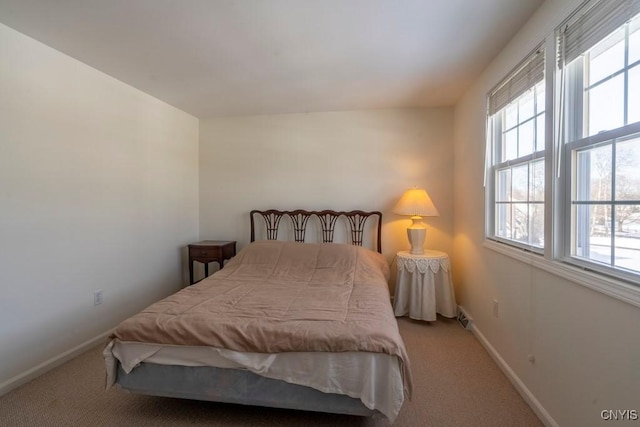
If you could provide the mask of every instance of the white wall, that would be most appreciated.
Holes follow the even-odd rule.
[[[542,415],[562,426],[585,426],[607,424],[600,420],[600,411],[607,409],[639,409],[640,383],[640,309],[599,293],[483,247],[484,207],[483,173],[486,94],[530,51],[549,34],[580,1],[546,1],[528,23],[492,63],[456,107],[454,118],[455,156],[455,189],[454,278],[460,302],[472,317],[479,331],[522,383]],[[492,301],[498,299],[500,308],[499,319],[492,316]],[[529,354],[535,356],[535,364],[526,361]]]
[[[197,119],[0,24],[0,390],[14,385],[17,376],[107,331],[123,319],[155,301],[177,290],[184,281],[182,247],[198,238],[198,123]],[[93,291],[103,289],[104,304],[93,307]]]
[[[406,188],[416,185],[426,188],[440,213],[440,217],[424,219],[428,227],[426,247],[447,251],[451,250],[452,212],[452,108],[335,112],[207,119],[200,123],[200,238],[237,240],[240,248],[249,241],[249,211],[253,209],[292,209],[379,210],[383,212],[383,250],[390,262],[397,250],[409,249],[405,228],[412,222],[407,218],[393,214],[391,210]]]

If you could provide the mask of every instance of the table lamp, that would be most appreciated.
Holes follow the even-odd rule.
[[[431,199],[425,190],[420,188],[415,187],[405,191],[392,212],[401,215],[410,215],[413,222],[407,229],[407,233],[411,248],[410,253],[414,255],[419,255],[424,254],[424,244],[426,233],[426,228],[422,221],[422,216],[440,216]]]

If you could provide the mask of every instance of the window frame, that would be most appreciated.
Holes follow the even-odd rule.
[[[624,139],[636,134],[640,137],[640,121],[590,135],[587,126],[589,114],[588,107],[588,90],[623,73],[625,91],[623,95],[623,119],[626,124],[628,117],[628,74],[631,69],[640,66],[640,59],[629,65],[628,58],[629,24],[627,20],[625,27],[625,56],[623,68],[599,79],[596,83],[587,82],[588,72],[585,68],[589,60],[589,50],[566,66],[564,71],[557,68],[553,74],[560,74],[567,84],[564,88],[564,117],[556,117],[557,123],[561,121],[564,131],[563,138],[555,144],[561,144],[558,151],[560,159],[560,173],[555,184],[564,196],[561,201],[563,214],[560,220],[561,226],[554,228],[555,235],[562,244],[555,249],[555,259],[574,266],[586,271],[590,271],[630,283],[640,289],[640,273],[586,259],[573,254],[574,242],[576,238],[574,231],[575,217],[574,206],[590,204],[574,201],[574,184],[577,165],[576,154],[579,150],[598,146],[615,140]],[[615,203],[615,196],[611,195],[610,205],[617,206],[624,203]],[[561,87],[554,98],[560,98]],[[608,37],[607,36],[596,43],[595,47]],[[615,171],[615,162],[611,167]],[[621,26],[613,31],[621,30]],[[612,245],[611,251],[616,251]]]
[[[543,79],[534,83],[525,91],[493,114],[487,113],[486,169],[485,214],[485,238],[526,251],[540,255],[544,255],[544,247],[538,246],[497,235],[497,208],[498,172],[507,168],[512,169],[517,166],[526,165],[530,168],[533,163],[542,159],[545,163],[545,177],[544,184],[547,189],[546,173],[547,166],[549,114],[549,97],[548,83],[546,79],[547,57],[548,52],[544,43],[541,43],[527,55],[521,63],[510,72],[496,87],[497,88],[505,84],[516,74],[518,69],[526,65],[538,53],[542,51],[545,70]],[[518,119],[516,125],[508,129],[519,129],[522,124],[531,121],[534,127],[533,151],[526,155],[512,159],[500,161],[503,145],[503,128],[502,123],[505,110],[511,103],[518,100],[542,83],[544,93],[544,104],[542,113],[538,112],[536,92],[534,90],[534,112],[532,116],[522,122]],[[543,150],[537,150],[537,119],[541,114],[544,118],[544,127],[543,132],[545,144]],[[545,193],[543,220],[546,224],[546,209],[547,199]],[[545,246],[548,243],[545,226],[543,230]],[[495,87],[487,97],[487,105],[490,104],[491,93],[496,92]],[[526,205],[533,204],[527,196]],[[527,192],[529,195],[531,188],[528,181]],[[528,234],[531,230],[531,226],[528,222]]]
[[[592,271],[630,282],[640,288],[640,272],[635,273],[619,267],[610,266],[594,261],[590,261],[572,254],[573,246],[575,238],[573,228],[574,222],[573,205],[583,205],[592,204],[585,201],[581,202],[573,200],[574,184],[576,169],[576,151],[605,144],[611,141],[624,140],[635,135],[640,138],[640,121],[625,126],[570,142],[564,144],[563,151],[563,156],[567,163],[563,170],[561,184],[566,192],[570,195],[564,199],[564,210],[569,213],[564,217],[564,245],[561,260],[588,271]],[[616,203],[614,194],[608,204],[615,206],[628,204],[628,201]],[[612,169],[615,169],[615,159],[613,159]],[[612,251],[616,250],[612,246]]]

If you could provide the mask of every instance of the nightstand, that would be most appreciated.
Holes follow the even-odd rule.
[[[222,241],[206,240],[200,242],[188,245],[189,261],[190,284],[194,284],[194,278],[193,265],[194,261],[204,263],[205,273],[205,279],[209,274],[208,263],[213,262],[218,262],[221,270],[224,265],[224,261],[233,257],[236,253],[236,241]]]
[[[394,301],[394,315],[399,316],[404,316],[408,314],[410,318],[420,320],[433,321],[437,319],[437,313],[445,317],[455,318],[457,309],[452,281],[449,256],[443,252],[426,249],[423,255],[413,255],[408,251],[402,251],[397,253],[397,276]]]

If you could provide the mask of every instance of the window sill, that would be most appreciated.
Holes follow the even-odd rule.
[[[483,247],[513,258],[525,263],[601,293],[640,308],[640,287],[632,285],[622,281],[599,274],[584,270],[580,268],[558,261],[552,261],[547,259],[540,255],[501,243],[489,240],[484,240]]]

